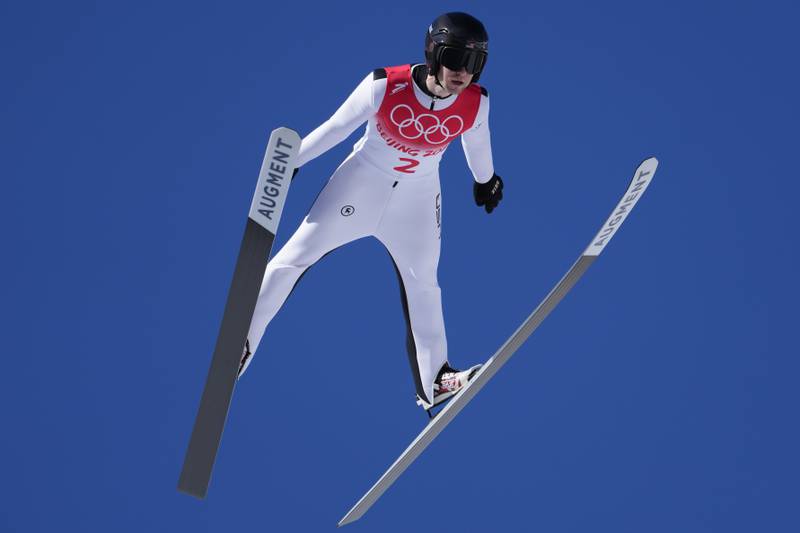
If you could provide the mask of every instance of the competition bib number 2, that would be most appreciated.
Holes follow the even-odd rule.
[[[409,174],[416,172],[415,167],[419,166],[419,161],[415,159],[401,157],[399,160],[404,164],[394,167],[395,171],[401,172]]]

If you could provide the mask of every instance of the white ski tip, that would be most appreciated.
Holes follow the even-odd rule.
[[[249,217],[275,236],[285,202],[296,165],[296,160],[301,144],[301,140],[297,132],[285,127],[280,127],[272,131],[260,171],[258,184],[252,200]]]
[[[610,241],[647,188],[652,180],[658,165],[658,160],[654,157],[650,157],[642,162],[637,169],[626,192],[601,229],[584,252],[583,256],[598,256]]]

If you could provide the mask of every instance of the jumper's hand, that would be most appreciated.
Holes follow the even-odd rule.
[[[503,197],[503,180],[495,173],[490,180],[483,184],[476,182],[474,184],[474,198],[478,206],[484,206],[487,213],[491,213],[496,208]]]

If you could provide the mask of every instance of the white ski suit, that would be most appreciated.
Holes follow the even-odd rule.
[[[487,91],[474,83],[459,95],[441,99],[429,96],[413,81],[411,65],[376,70],[365,78],[332,117],[303,139],[298,159],[298,168],[347,138],[362,122],[367,121],[366,134],[355,144],[352,152],[335,171],[295,233],[268,264],[248,336],[251,351],[255,353],[267,325],[281,307],[303,273],[328,252],[359,238],[373,236],[385,245],[394,262],[400,280],[408,329],[408,351],[417,394],[430,403],[433,397],[433,382],[447,358],[447,347],[437,272],[440,249],[441,221],[441,201],[438,168],[443,152],[451,141],[460,134],[468,164],[477,182],[486,183],[494,174],[488,123],[489,102]]]

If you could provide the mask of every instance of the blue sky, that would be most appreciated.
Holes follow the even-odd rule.
[[[567,298],[509,363],[351,531],[745,532],[796,531],[800,436],[797,425],[797,194],[797,8],[788,2],[577,2],[517,3],[281,4],[258,2],[24,2],[0,6],[0,143],[2,147],[3,341],[0,530],[12,532],[334,531],[337,522],[422,428],[427,419],[414,403],[397,281],[388,256],[375,240],[361,240],[332,254],[309,272],[272,324],[246,377],[237,388],[207,501],[197,502],[174,489],[210,358],[268,131],[285,124],[305,135],[331,114],[367,72],[377,67],[421,60],[424,28],[440,11],[466,10],[484,20],[491,37],[491,56],[482,79],[492,98],[491,123],[496,170],[506,182],[504,202],[490,217],[473,205],[469,170],[456,144],[442,160],[443,246],[440,270],[451,362],[460,367],[484,360],[512,333],[594,236],[641,160],[653,154],[661,161],[654,182],[613,242]],[[286,241],[339,161],[346,155],[359,133],[304,168],[294,182],[276,245]]]

